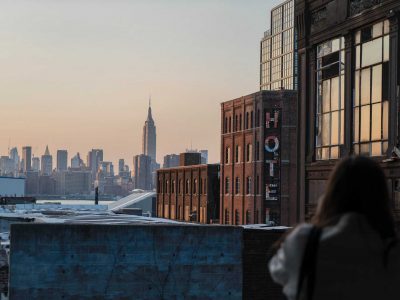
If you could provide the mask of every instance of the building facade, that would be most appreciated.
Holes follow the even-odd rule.
[[[41,160],[41,169],[40,171],[42,175],[51,175],[52,173],[53,165],[52,161],[52,156],[49,151],[48,146],[46,146],[46,149],[44,155],[42,155]]]
[[[175,154],[170,154],[165,156],[164,155],[164,159],[163,168],[169,168],[178,167],[179,165],[179,155]]]
[[[221,200],[220,219],[222,224],[231,224],[235,225],[264,223],[278,225],[295,225],[298,219],[296,178],[297,174],[297,93],[293,91],[281,90],[283,91],[263,91],[222,103],[221,108],[221,171],[220,196]]]
[[[157,216],[163,218],[177,220],[197,222],[207,224],[219,222],[219,207],[220,203],[219,196],[219,164],[207,165],[198,164],[200,165],[189,165],[166,169],[157,170]]]
[[[23,172],[31,171],[31,167],[32,151],[32,147],[30,146],[26,146],[22,148],[22,160],[23,160],[21,168]]]
[[[66,171],[68,168],[68,154],[67,150],[57,150],[57,171]]]
[[[91,191],[91,186],[92,180],[91,175],[91,171],[71,170],[58,172],[55,174],[56,182],[56,193],[59,195],[82,194],[89,194]]]
[[[152,158],[149,156],[142,154],[140,155],[136,155],[133,159],[133,172],[134,188],[137,189],[147,190],[151,190],[155,187],[153,186],[152,165]]]
[[[270,30],[266,31],[261,41],[260,56],[260,90],[275,90],[284,89],[293,90],[297,89],[297,65],[296,40],[294,26],[294,10],[295,0],[288,0],[277,6],[271,10],[271,19]]]
[[[314,214],[317,203],[324,190],[329,175],[338,159],[353,154],[362,154],[376,159],[384,169],[387,175],[394,209],[399,220],[400,214],[400,162],[392,157],[400,143],[398,106],[399,102],[399,22],[400,2],[395,0],[349,0],[315,1],[296,0],[296,25],[298,34],[299,62],[299,83],[300,131],[299,171],[300,203],[301,215],[308,219]]]

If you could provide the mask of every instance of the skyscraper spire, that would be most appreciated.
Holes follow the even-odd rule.
[[[46,147],[45,154],[43,155],[50,155],[49,149],[47,144]]]
[[[154,122],[152,117],[151,102],[151,94],[149,97],[149,103],[148,112],[147,121],[149,121]]]

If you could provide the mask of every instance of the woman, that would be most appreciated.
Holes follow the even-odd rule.
[[[283,292],[289,300],[300,299],[395,299],[400,299],[400,248],[396,237],[394,221],[391,211],[386,179],[379,165],[371,159],[364,157],[349,157],[338,163],[329,180],[325,195],[321,199],[315,216],[311,224],[303,224],[294,229],[286,238],[275,255],[268,264],[273,279],[283,286]]]

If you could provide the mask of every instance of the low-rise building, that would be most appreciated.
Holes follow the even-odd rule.
[[[184,164],[179,167],[166,169],[157,170],[157,216],[163,218],[198,222],[207,224],[219,222],[219,172],[220,168],[219,164],[211,164],[207,165],[199,164]],[[181,154],[181,162],[185,162],[185,154]]]

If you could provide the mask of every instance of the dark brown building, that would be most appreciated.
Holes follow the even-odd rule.
[[[220,220],[222,224],[244,224],[267,223],[271,221],[276,225],[291,225],[297,223],[298,218],[297,201],[297,126],[297,95],[295,91],[283,90],[279,91],[263,91],[222,103],[221,108],[221,202]]]
[[[180,160],[182,163],[186,161],[188,164],[173,168],[157,170],[157,216],[163,218],[177,220],[198,222],[207,224],[219,222],[219,206],[220,202],[219,195],[219,172],[220,168],[219,164],[210,164],[206,165],[198,164],[194,165],[190,163],[191,159],[185,154],[180,154]]]
[[[381,163],[388,177],[388,183],[394,200],[393,205],[399,217],[400,207],[400,160],[391,159],[392,153],[399,145],[399,46],[399,22],[400,0],[296,0],[295,16],[298,39],[300,128],[299,177],[301,215],[308,219],[313,215],[319,198],[323,193],[328,176],[337,160],[351,154],[360,154],[372,157]]]

